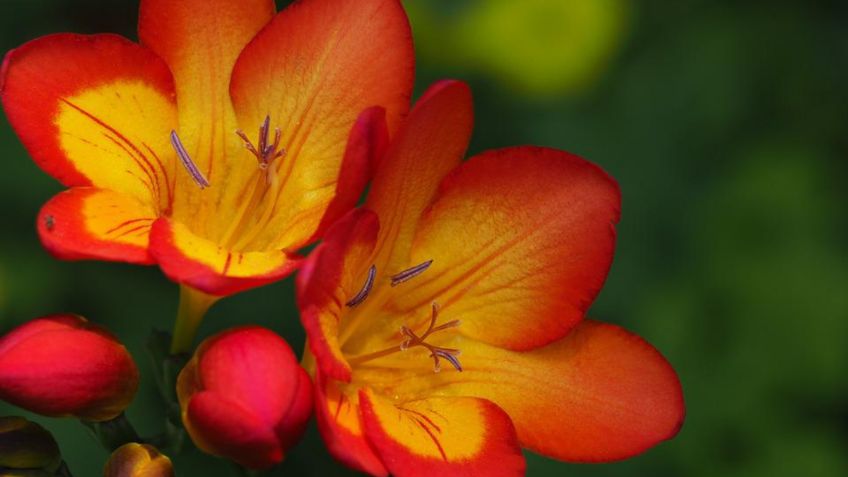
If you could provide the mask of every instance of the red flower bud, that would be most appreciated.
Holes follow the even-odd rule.
[[[299,364],[288,344],[272,331],[256,326],[249,326],[228,330],[204,341],[179,376],[177,388],[184,424],[195,444],[207,453],[226,457],[248,468],[260,469],[270,467],[282,461],[286,450],[299,441],[312,410],[312,389],[309,377]]]
[[[113,452],[104,470],[104,477],[174,477],[174,472],[171,461],[168,457],[162,454],[155,448],[149,445],[134,443],[129,443],[122,446]]]
[[[112,419],[122,412],[130,403],[138,386],[138,371],[128,351],[116,338],[103,329],[76,315],[54,315],[33,320],[16,328],[0,339],[0,398],[30,411],[48,416],[74,416],[85,420],[100,421]]]

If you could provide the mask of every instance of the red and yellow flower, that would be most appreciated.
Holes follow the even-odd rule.
[[[467,86],[458,82],[440,82],[426,93],[395,136],[377,172],[365,208],[353,211],[335,224],[304,265],[298,279],[298,299],[311,353],[305,358],[315,372],[316,413],[323,437],[332,453],[349,466],[376,476],[459,475],[515,476],[525,472],[521,447],[565,461],[608,461],[631,457],[676,434],[683,420],[684,406],[679,380],[669,363],[648,343],[619,327],[583,318],[603,284],[612,260],[621,197],[616,183],[598,167],[566,152],[536,147],[520,147],[488,152],[461,163],[472,128],[471,96]]]
[[[38,232],[47,250],[64,259],[99,259],[158,265],[169,278],[211,295],[225,295],[273,281],[290,273],[299,262],[293,252],[320,236],[325,227],[354,206],[373,168],[372,158],[407,111],[413,75],[413,53],[408,23],[398,0],[302,0],[276,15],[273,0],[142,0],[139,24],[140,45],[115,35],[56,34],[37,39],[10,52],[3,63],[0,95],[9,121],[37,164],[69,189],[49,200],[38,217]]]

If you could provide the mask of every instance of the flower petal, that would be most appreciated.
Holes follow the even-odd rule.
[[[508,415],[492,402],[482,399],[458,397],[436,397],[399,404],[368,390],[361,390],[360,402],[366,434],[391,474],[399,477],[444,475],[459,476],[524,476],[525,462],[516,438],[515,429]]]
[[[413,81],[414,59],[409,25],[399,0],[300,0],[283,11],[244,49],[233,72],[231,91],[240,127],[252,136],[268,115],[273,125],[280,127],[286,156],[274,162],[281,187],[274,191],[275,214],[263,218],[261,232],[254,240],[254,244],[276,248],[302,246],[314,234],[328,204],[333,198],[349,133],[361,112],[367,108],[378,106],[385,108],[388,127],[392,132],[408,110]],[[244,185],[252,176],[243,174],[229,178],[225,197],[241,197]]]
[[[325,378],[318,373],[315,378],[315,411],[318,428],[329,451],[335,458],[350,468],[378,477],[388,476],[388,472],[382,462],[377,456],[366,438],[362,427],[360,414],[359,395],[355,390],[344,392],[338,387],[351,387]]]
[[[259,417],[236,401],[210,391],[202,391],[192,396],[185,412],[189,415],[183,420],[195,444],[206,452],[231,458],[240,464],[252,468],[265,468],[268,462],[280,463],[283,459],[283,449],[272,428],[268,427]]]
[[[150,237],[150,252],[165,274],[174,281],[185,284],[209,294],[223,296],[273,282],[286,276],[297,268],[299,261],[297,257],[284,251],[258,252],[243,252],[225,249],[212,242],[194,234],[184,224],[165,218],[160,218],[153,224]]]
[[[71,260],[88,259],[102,259],[142,264],[152,264],[153,260],[148,251],[148,240],[151,226],[157,217],[157,212],[149,205],[131,196],[107,190],[85,187],[76,187],[60,193],[51,199],[41,210],[38,217],[38,233],[45,248],[58,258]]]
[[[0,94],[9,121],[32,157],[41,168],[67,186],[93,186],[118,191],[164,209],[171,201],[174,158],[168,142],[168,133],[176,123],[172,78],[166,65],[150,51],[116,35],[93,35],[57,34],[36,39],[8,53],[3,64]]]
[[[384,107],[371,107],[362,112],[353,127],[350,134],[336,185],[335,195],[327,207],[318,227],[310,241],[322,237],[326,230],[341,217],[350,210],[354,208],[361,198],[366,186],[371,179],[388,146],[389,138]]]
[[[220,195],[234,174],[245,166],[242,143],[234,133],[238,127],[229,94],[231,75],[238,55],[259,30],[272,19],[275,9],[274,0],[143,0],[140,5],[139,24],[139,36],[142,43],[164,59],[173,74],[178,99],[179,121],[178,133],[187,151],[200,171],[212,186],[203,191],[195,184],[189,174],[182,170],[176,175],[178,196],[173,209],[174,217],[205,236],[214,237],[220,232],[217,228],[226,227],[229,222],[210,219],[208,211],[199,206],[203,204],[221,204]],[[219,217],[232,217],[228,210],[218,210]]]
[[[597,166],[565,152],[538,147],[521,147],[488,152],[471,159],[446,178],[432,207],[421,221],[413,246],[411,264],[433,259],[431,268],[400,294],[395,305],[401,310],[426,309],[432,301],[438,302],[445,317],[462,320],[461,332],[475,339],[516,350],[525,350],[544,345],[562,337],[581,320],[603,284],[612,261],[615,238],[614,225],[619,219],[620,194],[616,183]]]
[[[491,400],[508,413],[516,427],[521,445],[541,454],[562,460],[578,462],[614,461],[634,456],[675,435],[682,425],[685,409],[680,382],[674,370],[659,352],[641,338],[619,327],[585,319],[567,337],[550,345],[527,352],[514,352],[467,339],[452,344],[462,350],[463,372],[444,371],[435,376],[429,367],[406,363],[404,372],[389,374],[376,368],[356,371],[355,380],[366,380],[401,397],[433,393],[450,396],[473,396]]]
[[[307,334],[309,347],[316,359],[320,371],[327,376],[343,381],[349,381],[351,370],[341,351],[339,341],[339,325],[342,317],[349,318],[346,305],[363,286],[363,275],[358,272],[368,267],[379,228],[377,215],[366,209],[354,209],[330,228],[324,241],[309,255],[297,277],[298,303],[301,310],[301,319]]]
[[[392,143],[377,172],[366,203],[380,217],[381,229],[378,241],[379,258],[375,261],[379,275],[385,276],[397,273],[408,266],[408,255],[413,233],[423,211],[430,203],[442,178],[460,162],[467,148],[473,123],[473,115],[470,89],[465,83],[454,81],[443,81],[433,85],[418,102]]]

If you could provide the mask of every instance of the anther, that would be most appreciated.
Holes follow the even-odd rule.
[[[351,307],[355,307],[364,301],[368,296],[373,286],[374,281],[376,276],[376,266],[372,265],[369,269],[367,277],[365,282],[363,286],[359,292],[352,298],[347,302],[346,301],[346,306]]]
[[[170,134],[170,139],[172,146],[176,152],[183,166],[189,173],[194,181],[203,189],[210,186],[209,182],[203,175],[192,160],[188,153],[185,149],[178,136],[176,131],[172,130]]]
[[[433,259],[427,261],[396,274],[391,277],[391,286],[393,287],[412,279],[421,274],[428,269],[433,262]]]

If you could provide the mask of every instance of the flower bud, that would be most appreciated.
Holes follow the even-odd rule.
[[[138,387],[138,371],[128,351],[116,338],[103,329],[76,315],[54,315],[33,320],[16,328],[0,339],[0,398],[30,411],[48,416],[74,416],[85,420],[100,421],[114,418],[128,406]]]
[[[52,475],[60,466],[62,460],[58,446],[51,434],[38,424],[21,417],[13,417],[0,417],[0,475],[6,475],[2,469],[26,469],[34,472],[42,471],[47,475]],[[10,475],[16,475],[12,471]]]
[[[104,469],[104,477],[175,477],[171,461],[168,457],[162,454],[154,447],[147,444],[129,443],[122,446],[113,452]]]
[[[245,467],[256,469],[268,468],[282,461],[286,450],[299,441],[312,410],[312,389],[310,380],[286,342],[272,331],[256,326],[249,326],[229,330],[212,337],[202,343],[191,360],[179,375],[177,389],[184,424],[195,444],[205,452],[229,458]]]

